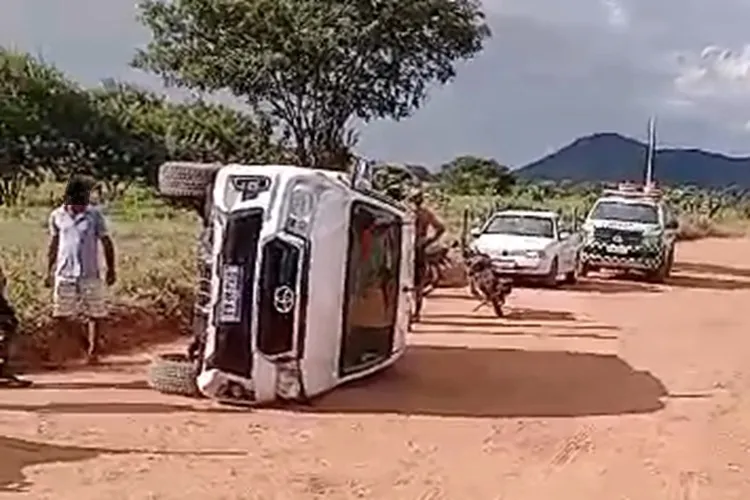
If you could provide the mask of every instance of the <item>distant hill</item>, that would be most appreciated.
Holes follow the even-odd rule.
[[[584,182],[594,182],[643,181],[647,146],[636,140],[613,133],[601,133],[581,138],[556,152],[514,171],[520,178],[527,179]],[[696,149],[659,149],[655,157],[654,169],[656,179],[663,185],[683,185],[688,184],[703,187],[725,187],[731,185],[750,187],[750,158],[743,157],[733,158]]]

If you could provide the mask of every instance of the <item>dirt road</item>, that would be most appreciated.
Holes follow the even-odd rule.
[[[117,358],[97,373],[41,374],[34,390],[2,392],[0,417],[0,498],[100,500],[139,499],[426,499],[725,500],[750,498],[750,240],[686,243],[678,249],[679,269],[668,286],[590,280],[569,291],[520,290],[512,297],[510,317],[498,322],[487,310],[471,313],[475,303],[458,291],[443,291],[427,303],[424,322],[412,336],[410,350],[401,363],[380,377],[334,393],[305,410],[243,412],[152,392],[144,387],[142,358]]]

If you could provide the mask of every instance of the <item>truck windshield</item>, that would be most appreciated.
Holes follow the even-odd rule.
[[[489,223],[483,233],[486,234],[504,234],[535,237],[554,238],[554,225],[552,219],[544,217],[509,215],[497,215]]]
[[[608,220],[614,220],[628,222],[635,222],[649,224],[658,224],[659,220],[657,207],[653,204],[641,203],[627,203],[615,201],[602,201],[597,204],[592,211],[590,217],[591,219]]]

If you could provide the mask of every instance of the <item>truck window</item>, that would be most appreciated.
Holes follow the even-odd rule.
[[[388,357],[392,349],[395,330],[399,287],[399,274],[401,258],[401,221],[394,214],[375,206],[359,202],[352,207],[345,293],[343,308],[343,333],[339,368],[342,376],[368,368]]]
[[[659,224],[659,214],[656,206],[652,204],[614,201],[600,201],[594,207],[589,218],[596,220],[613,220],[627,222],[634,222],[650,224]]]

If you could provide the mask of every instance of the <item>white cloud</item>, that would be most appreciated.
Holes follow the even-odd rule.
[[[750,43],[736,51],[726,48],[715,46],[707,46],[698,55],[683,57],[681,70],[675,81],[677,91],[687,96],[693,96],[697,98],[709,97],[721,99],[744,100],[750,101]]]
[[[616,0],[602,0],[602,5],[605,9],[607,22],[613,29],[620,30],[625,30],[629,28],[630,24],[630,16],[622,3]]]

